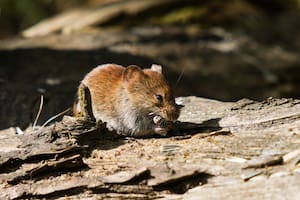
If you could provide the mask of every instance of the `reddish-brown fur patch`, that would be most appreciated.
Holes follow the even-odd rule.
[[[169,121],[173,121],[177,119],[179,115],[179,110],[176,105],[172,92],[163,75],[156,70],[146,69],[142,70],[136,66],[130,66],[126,68],[119,65],[111,64],[107,64],[96,68],[86,75],[82,82],[84,84],[90,89],[92,101],[93,112],[97,120],[106,120],[109,125],[110,121],[113,127],[122,130],[126,127],[116,127],[119,126],[126,126],[126,124],[133,124],[135,119],[145,121],[140,125],[141,123],[137,121],[135,126],[144,126],[149,128],[153,122],[149,119],[147,123],[149,113],[154,112]],[[156,96],[161,94],[163,101],[159,102]],[[132,129],[139,129],[144,127],[135,127],[133,125]]]

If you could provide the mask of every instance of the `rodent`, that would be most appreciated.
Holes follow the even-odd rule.
[[[180,107],[175,102],[172,90],[162,74],[162,66],[154,64],[148,69],[142,69],[138,66],[132,65],[125,67],[115,64],[104,64],[95,68],[85,76],[81,83],[88,87],[91,96],[92,112],[97,121],[101,121],[106,123],[106,127],[111,131],[115,131],[119,134],[127,136],[143,137],[155,134],[166,135],[172,126],[172,123],[178,119],[180,112]],[[80,102],[75,102],[73,110],[75,116],[81,111]]]

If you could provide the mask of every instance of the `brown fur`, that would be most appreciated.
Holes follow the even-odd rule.
[[[126,68],[115,64],[108,64],[99,66],[88,73],[82,81],[89,89],[91,94],[92,105],[93,113],[96,119],[107,123],[107,127],[111,130],[114,130],[123,135],[140,136],[147,136],[156,133],[160,134],[168,131],[170,127],[160,127],[160,125],[154,124],[150,114],[157,115],[163,118],[165,121],[170,122],[177,120],[179,116],[180,110],[176,104],[171,90],[164,78],[161,72],[161,67],[157,65],[153,65],[150,69],[145,69],[143,70],[136,66],[130,66]],[[74,107],[74,114],[79,113],[81,109],[78,102]],[[161,103],[157,98],[157,95],[161,95],[163,100]]]

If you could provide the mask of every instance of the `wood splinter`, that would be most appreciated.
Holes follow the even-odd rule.
[[[73,112],[75,117],[83,117],[85,120],[90,121],[96,121],[95,116],[94,118],[92,107],[91,96],[89,88],[85,85],[84,84],[80,84],[79,88],[78,88],[76,100],[73,106]]]

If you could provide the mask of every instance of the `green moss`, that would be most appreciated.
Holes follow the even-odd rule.
[[[199,19],[207,13],[207,9],[205,7],[195,6],[188,6],[174,10],[170,12],[165,15],[159,17],[155,17],[151,19],[152,24],[153,23],[164,24],[180,24],[188,22],[192,20],[196,20]]]
[[[47,17],[47,11],[43,9],[43,6],[38,2],[40,1],[32,0],[18,0],[16,1],[15,2],[15,8],[18,13],[22,16],[24,20],[24,24],[22,25],[26,26],[31,25],[37,22],[46,17]]]
[[[31,25],[48,16],[49,14],[47,10],[45,9],[42,1],[34,0],[0,0],[0,5],[1,13],[2,17],[15,23],[18,23],[14,25],[16,26],[20,26],[19,28],[25,27]]]

